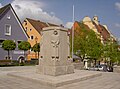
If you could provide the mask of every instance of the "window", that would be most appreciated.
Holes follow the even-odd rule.
[[[34,52],[31,48],[29,51],[30,53],[34,53]]]
[[[27,32],[27,27],[25,27],[25,31]]]
[[[18,44],[22,42],[21,41],[17,41]]]
[[[5,40],[0,40],[0,47],[2,47],[2,42]]]
[[[32,40],[35,38],[32,36],[29,38]]]
[[[16,42],[17,45],[15,46],[19,47],[17,46],[23,41],[19,40],[17,41]]]
[[[32,49],[30,49],[30,52],[32,52]]]
[[[24,24],[27,25],[27,22]]]
[[[11,25],[7,25],[9,24],[5,25],[5,35],[11,35]]]
[[[27,21],[25,20],[24,19],[25,25],[27,25]]]

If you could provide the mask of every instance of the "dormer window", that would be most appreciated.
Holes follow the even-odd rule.
[[[9,21],[11,17],[10,16],[9,14],[7,17],[7,18]]]
[[[27,22],[25,22],[25,25],[27,25]]]
[[[5,26],[5,35],[11,35],[11,25],[7,24]]]

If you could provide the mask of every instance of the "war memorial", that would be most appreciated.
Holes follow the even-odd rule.
[[[40,44],[40,52],[39,65],[36,66],[36,70],[30,70],[22,72],[18,72],[10,73],[7,75],[18,78],[23,78],[21,79],[26,80],[41,84],[46,86],[50,86],[52,89],[58,87],[79,82],[85,80],[95,77],[97,77],[103,75],[99,72],[88,71],[82,70],[78,70],[74,69],[74,67],[72,63],[72,58],[70,56],[70,45],[68,33],[68,29],[67,29],[60,27],[45,27],[47,28],[43,28],[42,32],[42,36]]]

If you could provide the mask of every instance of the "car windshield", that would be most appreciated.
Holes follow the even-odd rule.
[[[96,65],[95,68],[102,68],[102,66],[100,65]]]

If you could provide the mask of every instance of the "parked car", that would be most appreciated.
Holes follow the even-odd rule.
[[[107,69],[107,65],[95,65],[97,66],[88,68],[88,70],[99,71],[105,71],[106,73]]]
[[[107,68],[108,72],[113,72],[113,68],[114,67],[110,66]]]
[[[99,71],[100,67],[98,66],[94,66],[96,67],[89,67],[88,70],[97,71]]]

